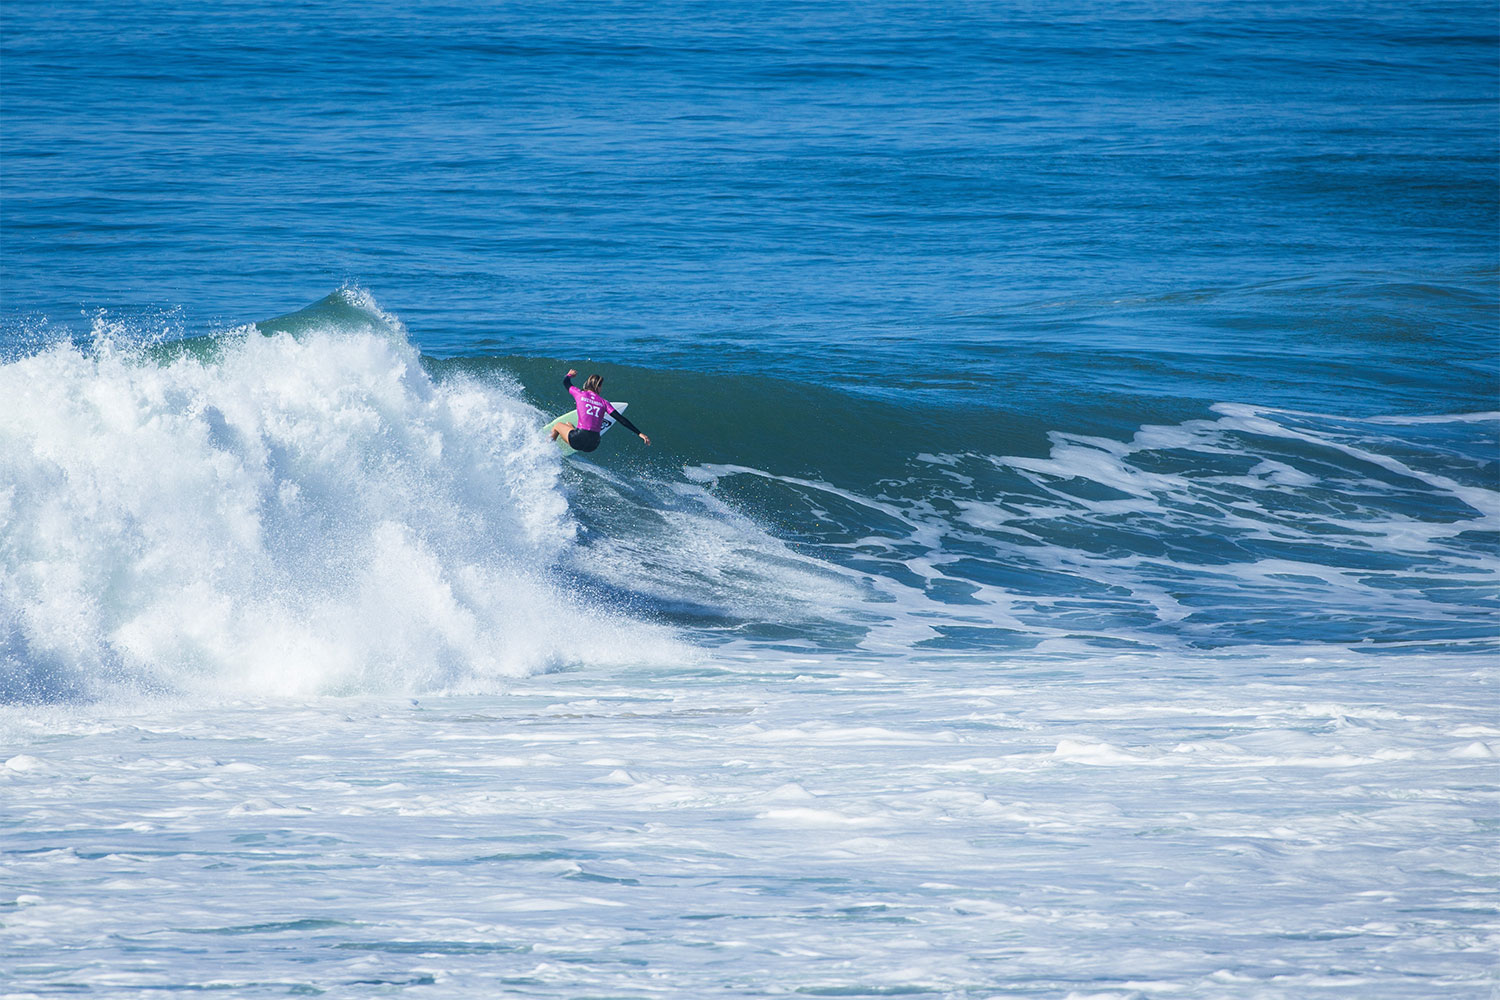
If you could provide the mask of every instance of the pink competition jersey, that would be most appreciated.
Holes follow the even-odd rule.
[[[603,427],[605,413],[614,413],[614,407],[599,394],[569,385],[568,389],[575,399],[577,408],[577,430],[598,431]]]

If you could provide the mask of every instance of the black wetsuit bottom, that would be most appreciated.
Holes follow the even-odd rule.
[[[600,442],[600,431],[584,430],[575,428],[568,434],[568,443],[570,447],[579,452],[590,452],[596,449]]]

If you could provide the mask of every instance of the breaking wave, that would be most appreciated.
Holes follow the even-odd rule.
[[[529,358],[421,358],[399,322],[354,288],[286,317],[211,337],[155,345],[101,328],[92,343],[42,346],[0,367],[0,699],[15,702],[91,699],[122,691],[272,695],[496,689],[510,678],[562,667],[692,663],[706,647],[866,656],[1194,651],[1297,645],[1466,651],[1493,648],[1500,545],[1497,414],[1349,418],[1220,403],[1198,420],[1143,426],[1127,441],[1036,425],[993,435],[971,451],[940,447],[954,414],[899,412],[830,387],[733,376],[715,380],[715,412],[698,421],[690,375],[636,370],[621,385],[658,447],[613,441],[589,460],[563,461],[537,431],[563,405],[556,362]]]

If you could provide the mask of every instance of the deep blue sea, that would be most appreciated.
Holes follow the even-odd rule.
[[[210,988],[226,995],[625,997],[1486,997],[1499,985],[1500,673],[1500,8],[1478,0],[1125,0],[320,3],[18,0],[0,9],[0,993],[132,997]],[[652,444],[616,429],[594,455],[564,459],[538,428],[572,406],[561,378],[596,371]]]

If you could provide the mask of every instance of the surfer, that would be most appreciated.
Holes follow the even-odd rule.
[[[590,374],[581,389],[573,385],[572,378],[578,372],[570,368],[562,382],[575,400],[577,409],[577,425],[559,421],[551,430],[549,440],[556,440],[561,434],[570,447],[579,452],[591,452],[598,447],[605,414],[611,414],[617,422],[637,434],[646,445],[650,445],[650,438],[643,433],[621,412],[599,394],[603,380],[600,374]]]

